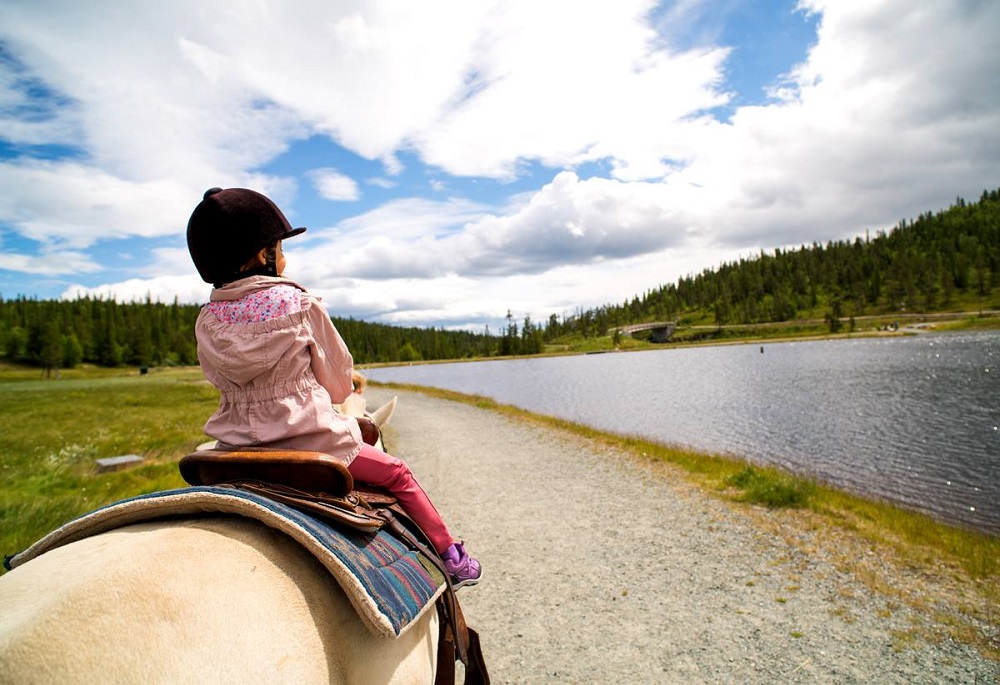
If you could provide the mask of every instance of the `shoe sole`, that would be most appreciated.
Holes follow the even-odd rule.
[[[482,580],[483,572],[480,568],[480,575],[473,579],[468,579],[461,581],[457,583],[453,582],[452,585],[453,590],[457,590],[464,587],[471,586],[478,584]]]

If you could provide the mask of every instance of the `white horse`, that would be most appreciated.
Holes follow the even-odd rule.
[[[42,554],[0,577],[0,683],[237,683],[260,682],[329,683],[431,683],[437,666],[438,614],[428,609],[396,639],[379,637],[366,627],[333,577],[312,555],[286,535],[249,518],[219,517],[196,520],[159,521],[132,525],[67,544]]]
[[[250,519],[228,517],[186,521],[154,522],[129,526],[53,549],[0,577],[0,683],[239,683],[262,682],[327,683],[432,683],[436,667],[438,615],[428,610],[398,638],[378,637],[365,626],[335,580],[314,557],[286,535]]]

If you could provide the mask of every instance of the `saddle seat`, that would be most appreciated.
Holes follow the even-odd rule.
[[[322,517],[368,532],[380,529],[391,516],[386,510],[392,509],[407,521],[405,513],[398,507],[396,498],[383,490],[356,485],[345,463],[341,460],[322,452],[258,447],[200,450],[183,457],[178,464],[185,482],[195,486],[228,486],[255,493]]]
[[[192,485],[217,485],[239,481],[255,481],[273,483],[308,492],[324,492],[336,497],[347,496],[354,488],[354,482],[346,464],[341,460],[322,452],[259,447],[243,447],[232,449],[214,449],[197,451],[182,458],[179,464],[181,474],[185,481]]]

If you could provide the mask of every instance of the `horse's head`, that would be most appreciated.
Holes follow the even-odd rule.
[[[379,448],[384,449],[381,434],[383,427],[387,425],[396,407],[397,397],[394,396],[391,400],[372,412],[367,411],[366,400],[362,393],[367,384],[363,376],[354,372],[354,384],[355,390],[342,403],[334,405],[334,409],[342,414],[362,419],[368,419],[376,425],[378,431],[371,431],[371,435],[365,435],[367,430],[366,426],[362,425],[362,431],[365,441]]]

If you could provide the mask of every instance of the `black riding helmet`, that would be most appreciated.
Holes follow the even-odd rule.
[[[262,249],[307,231],[303,226],[293,229],[279,208],[265,196],[252,190],[241,188],[223,189],[216,187],[208,190],[191,215],[187,229],[187,242],[192,259],[202,279],[218,287],[245,275],[239,273],[240,268]]]

